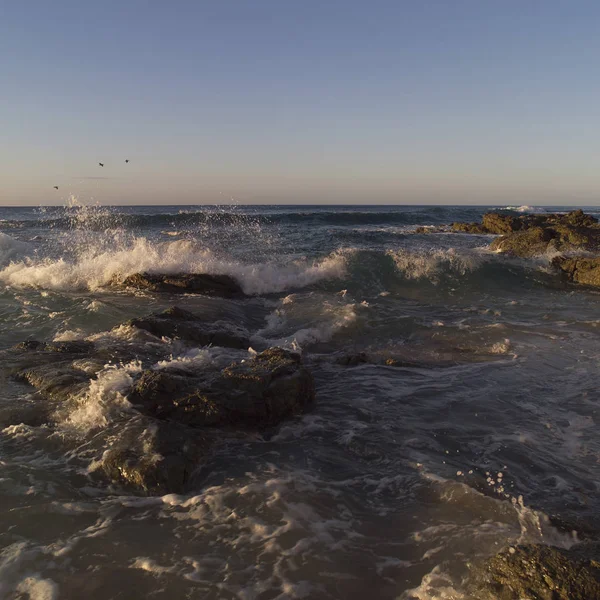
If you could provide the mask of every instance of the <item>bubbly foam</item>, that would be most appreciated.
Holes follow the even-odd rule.
[[[443,272],[453,272],[462,276],[479,268],[486,260],[485,254],[476,252],[459,252],[452,248],[446,249],[427,250],[418,252],[401,249],[387,252],[394,261],[397,269],[408,279],[428,278],[435,283]]]
[[[141,362],[134,361],[125,365],[118,366],[108,365],[98,373],[97,378],[91,381],[88,390],[78,399],[78,407],[69,414],[65,424],[68,429],[83,433],[106,426],[114,413],[120,411],[130,411],[130,405],[124,394],[133,386],[132,374],[142,371]]]

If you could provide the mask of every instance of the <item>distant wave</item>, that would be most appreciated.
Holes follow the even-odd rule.
[[[213,227],[250,224],[259,225],[265,224],[330,226],[361,225],[421,225],[425,222],[439,224],[460,220],[478,219],[482,210],[465,207],[431,207],[408,211],[389,210],[375,211],[323,210],[287,211],[276,213],[261,213],[234,211],[214,211],[210,210],[184,211],[168,214],[134,214],[112,210],[65,210],[63,214],[55,215],[42,215],[36,219],[11,219],[0,221],[0,229],[18,229],[36,227],[64,230],[82,229],[101,231],[118,228],[127,229],[158,228],[178,231],[207,225]]]
[[[548,212],[546,208],[527,205],[523,205],[521,206],[506,206],[501,210],[504,210],[522,213],[546,213]]]

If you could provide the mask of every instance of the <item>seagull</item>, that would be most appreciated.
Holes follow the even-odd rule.
[[[54,189],[57,190],[60,188],[58,186],[54,186]]]
[[[129,163],[129,159],[125,159],[125,163]]]
[[[99,164],[98,162],[99,166],[104,167],[104,163],[99,162]]]

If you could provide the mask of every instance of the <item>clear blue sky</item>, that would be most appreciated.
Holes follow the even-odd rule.
[[[219,202],[372,203],[520,203],[597,204],[600,200],[600,2],[570,0],[440,0],[434,1],[242,0],[180,1],[148,0],[6,0],[0,6],[0,204],[61,204],[70,193],[102,203],[214,203]]]

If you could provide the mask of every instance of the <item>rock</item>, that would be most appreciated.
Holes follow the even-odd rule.
[[[593,227],[598,223],[598,219],[590,215],[585,214],[582,209],[577,209],[579,210],[572,211],[566,214],[563,218],[564,223],[576,227]]]
[[[413,233],[418,234],[444,233],[449,229],[445,226],[426,225],[428,226],[418,226]]]
[[[173,420],[193,427],[234,425],[244,427],[266,427],[276,425],[284,418],[302,411],[314,401],[314,384],[312,376],[302,365],[299,356],[279,348],[271,348],[246,361],[235,363],[218,372],[189,373],[175,370],[145,370],[136,383],[129,399],[143,412],[157,418]]]
[[[16,374],[17,379],[28,383],[35,388],[40,393],[54,400],[65,400],[72,396],[84,390],[89,383],[91,375],[83,370],[75,368],[70,360],[60,362],[51,362],[23,369]]]
[[[591,286],[600,286],[600,257],[593,258],[587,257],[564,257],[555,257],[552,261],[552,265],[567,275],[569,280],[578,283]]]
[[[80,340],[72,341],[44,342],[33,340],[29,340],[20,343],[13,347],[14,350],[23,351],[36,351],[62,353],[68,353],[75,354],[88,353],[92,351],[95,345],[92,342]]]
[[[490,243],[490,249],[516,256],[526,258],[551,252],[561,252],[577,250],[594,251],[600,250],[600,226],[595,218],[579,210],[564,214],[522,215],[518,217],[496,213],[489,213],[484,215],[481,223],[453,223],[453,231],[471,233],[481,233],[502,235]]]
[[[133,288],[157,292],[184,293],[196,293],[229,298],[240,297],[245,295],[239,283],[233,278],[227,275],[197,274],[159,274],[137,273],[126,277],[122,282],[112,282],[123,287]]]
[[[203,346],[210,345],[241,349],[247,349],[250,344],[248,333],[245,329],[225,321],[216,321],[209,324],[203,321],[194,314],[174,306],[160,313],[154,313],[146,317],[131,320],[128,324],[146,331],[158,337],[165,337],[190,341]]]
[[[483,600],[520,600],[524,599],[547,600],[600,600],[600,546],[596,543],[584,543],[575,546],[569,550],[536,544],[518,546],[504,550],[487,561],[482,566],[474,568],[468,587],[473,596]]]
[[[337,358],[335,362],[340,365],[345,366],[355,366],[372,362],[364,351],[359,353],[353,354],[343,355]]]
[[[487,233],[496,234],[504,234],[511,233],[522,230],[525,226],[524,221],[516,217],[507,215],[503,215],[496,213],[488,213],[483,216],[482,223],[482,227]]]
[[[484,228],[482,224],[474,223],[460,223],[452,223],[451,227],[454,232],[459,232],[475,234],[488,234],[489,232]]]
[[[208,452],[212,442],[208,437],[202,435],[197,431],[173,423],[155,422],[141,432],[136,428],[132,428],[111,448],[104,453],[102,461],[102,471],[113,481],[123,483],[149,494],[184,493],[192,475]]]
[[[553,233],[549,230],[539,227],[535,227],[524,231],[521,231],[494,239],[489,247],[492,250],[520,257],[530,257],[543,254],[548,251],[550,242],[554,239]]]

